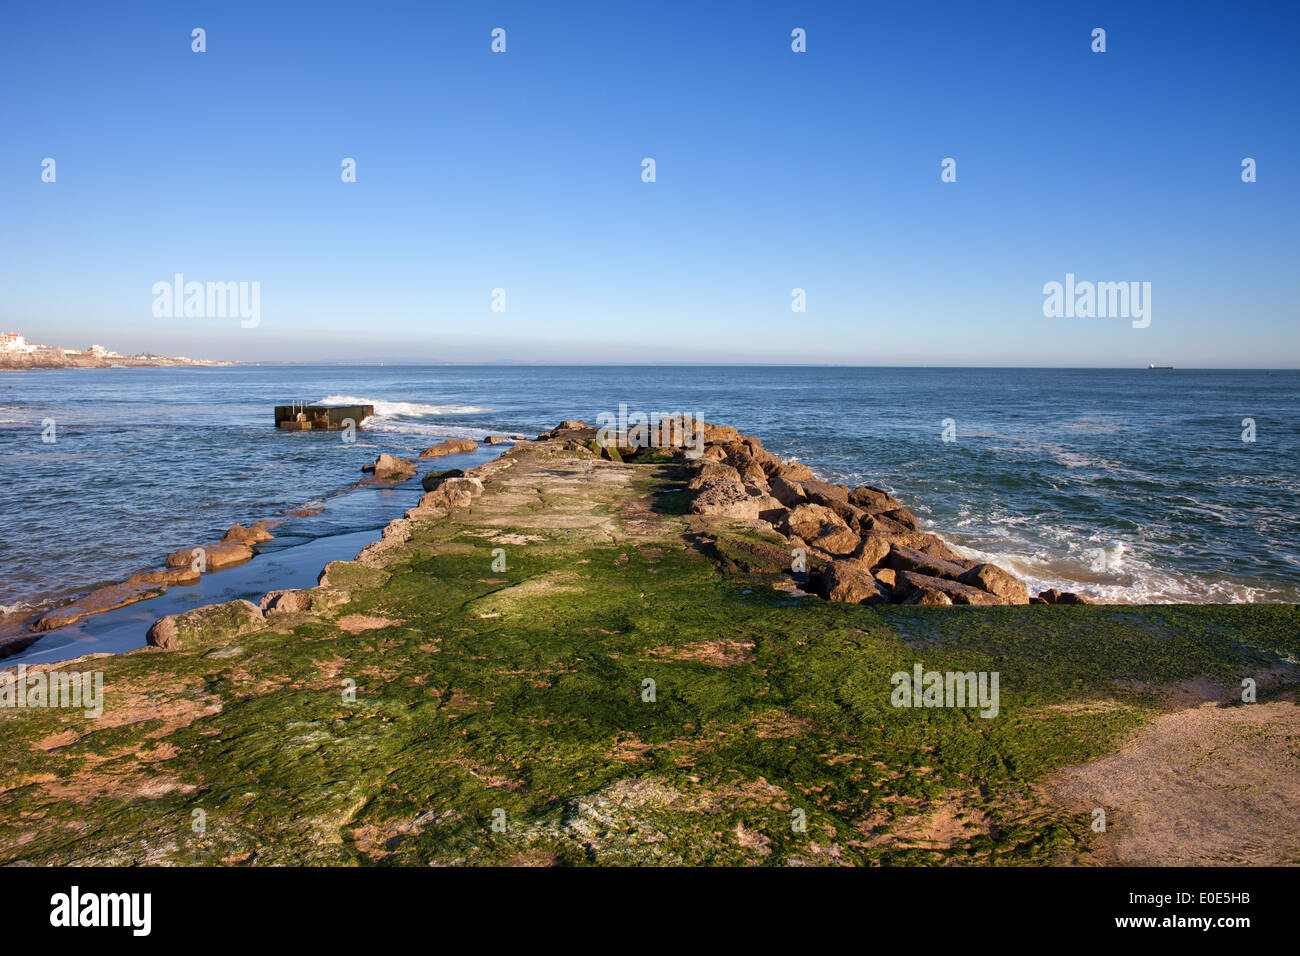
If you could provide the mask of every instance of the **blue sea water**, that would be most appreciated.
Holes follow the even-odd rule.
[[[322,517],[281,533],[287,542],[375,530],[410,504],[343,494],[380,451],[408,455],[446,436],[480,437],[489,432],[537,433],[568,417],[594,422],[600,412],[693,413],[757,436],[776,454],[796,457],[830,480],[888,487],[945,540],[1005,566],[1039,588],[1053,586],[1116,602],[1300,601],[1300,371],[811,368],[807,367],[674,367],[394,366],[388,365],[73,370],[0,373],[0,606],[13,617],[140,570],[159,567],[166,552],[219,536],[227,527],[330,501]],[[271,406],[296,400],[375,404],[376,416],[350,445],[336,433],[283,433],[273,428]],[[55,442],[44,442],[42,422],[53,419]],[[1254,420],[1254,441],[1243,441],[1244,419]]]

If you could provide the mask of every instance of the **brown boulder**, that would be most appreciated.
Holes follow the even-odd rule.
[[[1082,605],[1093,604],[1090,600],[1072,592],[1062,592],[1053,588],[1041,592],[1038,596],[1045,604]]]
[[[817,481],[815,473],[805,465],[796,462],[778,463],[773,468],[773,477],[782,477],[795,482]]]
[[[842,561],[833,561],[816,580],[818,592],[828,600],[842,603],[877,604],[889,602],[889,594],[870,574]]]
[[[847,560],[865,570],[877,573],[881,564],[890,552],[891,546],[891,541],[883,536],[871,535],[859,537],[859,543],[857,547]]]
[[[873,514],[896,510],[903,506],[885,490],[869,486],[860,486],[853,489],[849,494],[849,502]]]
[[[409,462],[390,454],[385,453],[379,455],[374,463],[363,467],[362,471],[373,473],[375,478],[385,480],[400,480],[411,476],[415,470],[415,466]]]
[[[856,533],[846,527],[828,524],[822,526],[821,530],[812,538],[807,540],[809,545],[826,553],[838,557],[847,557],[854,553],[860,544],[860,538]]]
[[[771,479],[769,483],[770,493],[787,508],[793,508],[807,500],[802,488],[800,485],[783,477],[778,476]]]
[[[849,490],[844,486],[818,480],[811,479],[799,481],[802,489],[809,498],[818,497],[845,502],[849,502]]]
[[[956,580],[967,571],[966,567],[944,559],[931,556],[910,548],[894,544],[884,562],[887,566],[898,571],[912,571],[931,576]],[[973,588],[981,585],[969,582]]]
[[[721,462],[701,459],[694,469],[694,476],[688,484],[688,490],[698,490],[707,482],[720,480],[741,483],[741,474],[732,466]]]
[[[700,487],[690,506],[691,512],[698,515],[754,520],[760,519],[760,512],[779,508],[779,502],[765,495],[753,495],[739,482],[720,478],[708,480]]]
[[[851,504],[845,499],[839,498],[816,491],[810,491],[807,495],[806,501],[827,507],[838,515],[848,527],[860,532],[864,529],[873,530],[873,519],[863,510]],[[803,486],[807,490],[808,482]]]
[[[900,507],[889,511],[880,512],[874,517],[887,519],[909,531],[919,531],[919,523],[913,514],[907,508]]]
[[[219,570],[246,562],[254,556],[255,552],[253,548],[242,544],[227,542],[219,542],[214,544],[204,545],[181,549],[171,553],[165,558],[165,566],[172,569],[176,568],[195,567],[202,572]]]
[[[798,505],[785,515],[778,530],[787,536],[796,535],[810,542],[828,525],[841,528],[847,528],[842,519],[831,510],[821,505],[808,503]]]
[[[421,484],[425,491],[432,491],[444,482],[451,478],[462,477],[465,473],[459,469],[449,469],[443,471],[429,472],[424,475],[421,480]]]
[[[896,572],[895,597],[908,601],[916,591],[936,591],[946,595],[953,604],[982,605],[1002,605],[1006,603],[1003,599],[979,589],[954,581],[905,570]]]
[[[419,458],[439,457],[452,454],[472,452],[477,449],[478,445],[474,440],[461,438],[445,439],[436,445],[425,448],[419,454]],[[497,443],[492,440],[495,436],[491,436],[488,440],[492,444]]]
[[[902,604],[916,606],[953,606],[953,601],[947,594],[939,590],[927,589],[915,589]]]
[[[884,534],[903,535],[914,533],[914,529],[887,516],[883,513],[878,513],[873,515],[869,515],[860,520],[859,526],[863,529],[863,533],[871,532]]]
[[[706,444],[721,444],[736,441],[740,437],[737,429],[731,426],[716,425],[705,422],[701,423],[703,431],[703,438]]]
[[[984,563],[967,570],[956,579],[960,582],[981,589],[997,596],[1014,605],[1024,605],[1029,603],[1029,597],[1026,585],[1008,572],[996,565]]]
[[[229,529],[222,538],[222,543],[232,543],[251,547],[256,544],[271,540],[273,536],[259,523],[246,528],[236,524]]]
[[[416,508],[442,508],[448,510],[467,507],[471,504],[473,498],[481,494],[483,490],[483,484],[477,477],[449,477],[440,482],[433,490],[421,497]]]
[[[934,535],[926,533],[908,532],[901,533],[889,532],[865,531],[863,535],[864,542],[870,540],[878,540],[886,544],[882,557],[894,545],[909,548],[925,555],[961,565],[963,571],[972,566],[975,562],[968,562]]]

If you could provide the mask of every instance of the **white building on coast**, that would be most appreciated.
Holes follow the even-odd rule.
[[[0,353],[7,354],[31,354],[37,350],[37,346],[26,342],[25,338],[19,333],[0,333]]]

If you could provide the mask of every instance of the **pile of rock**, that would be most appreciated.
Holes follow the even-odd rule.
[[[166,570],[136,573],[119,583],[99,588],[74,601],[46,613],[29,626],[31,631],[41,632],[55,629],[75,623],[87,616],[113,610],[130,604],[160,596],[172,585],[190,585],[199,581],[201,573],[230,567],[251,559],[256,552],[256,545],[273,538],[263,521],[246,528],[239,525],[232,526],[219,542],[181,549],[168,555],[165,560]]]
[[[725,426],[703,425],[703,454],[689,463],[694,473],[687,487],[694,493],[689,510],[694,514],[759,522],[786,537],[792,549],[803,549],[813,590],[830,600],[855,603],[896,603],[928,606],[1048,603],[1088,603],[1076,595],[1049,591],[1031,599],[1024,583],[997,565],[965,559],[933,534],[921,531],[915,515],[885,490],[869,486],[849,487],[819,480],[806,465],[784,461],[762,448],[760,440]]]

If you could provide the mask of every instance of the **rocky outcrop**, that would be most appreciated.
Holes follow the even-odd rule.
[[[801,548],[824,569],[814,579],[817,592],[829,600],[853,603],[902,603],[924,606],[1027,604],[1030,600],[1025,584],[997,565],[967,560],[933,534],[922,531],[916,516],[887,490],[871,486],[849,487],[821,480],[807,466],[795,461],[784,461],[763,448],[759,440],[728,427],[699,422],[705,438],[702,456],[689,463],[690,514],[698,517],[751,522],[784,536],[793,548]],[[541,438],[557,439],[583,435],[584,422],[565,422]],[[1040,600],[1063,604],[1081,600],[1076,595],[1045,594]]]

